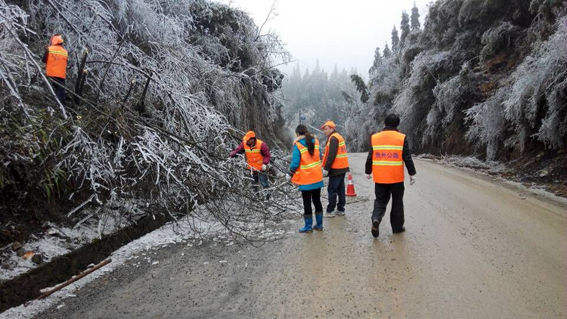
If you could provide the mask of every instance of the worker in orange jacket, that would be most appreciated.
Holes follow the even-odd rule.
[[[323,210],[320,198],[321,189],[324,185],[321,158],[321,151],[319,145],[319,141],[312,135],[308,131],[305,125],[301,124],[295,129],[296,135],[292,151],[292,159],[290,165],[290,171],[286,176],[287,180],[290,180],[293,184],[297,185],[302,194],[304,209],[304,227],[299,229],[299,233],[306,233],[310,232],[314,229],[319,231],[323,231]],[[313,214],[312,203],[315,208],[315,217],[316,223],[313,227]]]
[[[375,196],[374,207],[372,215],[372,223],[371,232],[374,237],[379,237],[379,225],[385,213],[386,208],[391,196],[392,198],[392,204],[390,216],[390,221],[393,233],[400,233],[405,231],[404,222],[404,208],[403,204],[404,184],[404,162],[410,176],[410,185],[414,185],[416,170],[411,155],[406,136],[398,131],[397,128],[400,122],[400,118],[395,114],[390,114],[385,119],[385,127],[382,131],[371,136],[371,147],[369,151],[365,167],[366,176],[369,180],[372,174],[375,184]]]
[[[328,176],[329,180],[327,188],[328,196],[328,204],[326,210],[326,217],[344,216],[346,200],[345,195],[345,182],[344,184],[345,175],[349,170],[348,155],[345,140],[336,130],[336,126],[334,122],[329,120],[322,125],[321,129],[327,137],[326,145],[322,163],[324,176]]]
[[[47,46],[43,57],[43,61],[46,65],[46,75],[54,86],[54,90],[57,98],[63,105],[65,100],[65,88],[64,90],[66,75],[66,70],[68,62],[68,53],[63,46],[64,39],[60,34],[56,34],[51,37],[49,46]]]
[[[258,186],[259,182],[265,190],[270,187],[270,186],[267,174],[268,166],[270,162],[271,158],[270,150],[266,143],[256,137],[255,131],[248,131],[244,136],[241,143],[239,144],[237,148],[232,151],[229,156],[233,157],[239,154],[244,153],[247,161],[248,167],[251,170],[254,183],[254,187],[257,193],[259,191]],[[266,199],[270,199],[270,193],[266,192]]]

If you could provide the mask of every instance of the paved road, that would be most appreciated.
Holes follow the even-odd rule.
[[[283,240],[256,248],[245,246],[221,247],[209,244],[197,248],[180,245],[157,252],[152,258],[161,260],[159,265],[148,265],[136,268],[129,264],[82,289],[76,298],[68,299],[60,310],[53,309],[39,316],[45,318],[347,318],[566,318],[567,235],[566,207],[499,184],[485,177],[424,161],[416,161],[419,179],[415,186],[406,186],[406,233],[393,235],[387,217],[382,224],[380,237],[375,241],[370,234],[370,214],[373,198],[373,185],[361,174],[365,154],[353,154],[350,159],[358,197],[347,206],[347,216],[327,220],[323,233],[301,234],[291,233]],[[300,228],[301,220],[292,222],[290,230]]]

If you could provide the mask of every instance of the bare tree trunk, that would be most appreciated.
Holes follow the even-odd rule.
[[[125,102],[126,103],[132,91],[136,85],[136,81],[133,79],[132,79],[128,90],[122,102],[124,106]]]
[[[78,74],[75,85],[75,93],[76,95],[74,99],[74,104],[78,107],[80,103],[80,99],[77,98],[77,96],[81,96],[84,83],[84,80],[87,75],[87,73],[85,69],[86,62],[88,55],[88,49],[85,48],[83,52],[82,58],[78,69]]]
[[[144,101],[146,96],[149,85],[150,84],[153,73],[153,71],[150,71],[143,91],[140,99],[136,106],[136,108],[140,114],[146,114],[146,110]]]

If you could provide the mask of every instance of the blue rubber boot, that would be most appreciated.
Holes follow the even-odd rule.
[[[322,231],[323,229],[323,213],[321,212],[319,212],[315,214],[316,221],[316,225],[312,228],[318,231]]]
[[[301,233],[312,232],[312,226],[313,218],[311,217],[304,217],[305,225],[304,227],[299,229],[300,234]]]

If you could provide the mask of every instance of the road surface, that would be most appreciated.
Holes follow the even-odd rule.
[[[290,232],[285,239],[256,248],[249,246],[220,247],[211,243],[198,247],[180,245],[159,251],[152,258],[161,263],[137,268],[128,264],[81,289],[75,298],[68,298],[60,309],[53,308],[37,317],[43,318],[376,318],[566,318],[567,246],[566,207],[496,182],[487,177],[421,160],[416,161],[418,180],[415,186],[406,185],[405,206],[407,232],[393,235],[389,225],[389,210],[380,227],[380,237],[374,240],[370,233],[370,213],[374,199],[372,182],[365,179],[363,172],[365,154],[350,154],[350,161],[358,197],[348,204],[346,216],[325,220],[325,231],[308,234],[295,233],[302,223],[299,218],[290,224]]]

